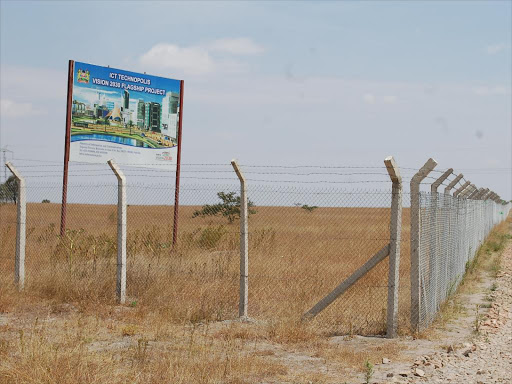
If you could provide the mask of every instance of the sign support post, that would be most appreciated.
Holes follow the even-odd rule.
[[[66,226],[67,197],[68,173],[68,169],[70,146],[71,123],[72,103],[72,97],[74,73],[74,61],[69,59],[68,72],[67,104],[66,119],[65,148],[64,155],[63,185],[62,194],[61,214],[60,235],[64,237]]]
[[[173,239],[172,241],[173,247],[176,245],[178,232],[179,210],[179,192],[180,182],[181,160],[182,129],[183,111],[183,104],[184,82],[182,79],[180,82],[180,96],[178,128],[178,140],[177,159],[175,189],[174,215],[173,222]]]

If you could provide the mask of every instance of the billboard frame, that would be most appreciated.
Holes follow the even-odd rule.
[[[64,163],[63,168],[63,180],[62,195],[61,212],[60,233],[61,237],[65,235],[66,231],[67,205],[68,174],[69,168],[70,149],[71,139],[72,101],[74,78],[75,60],[69,60],[68,67],[68,76],[67,99],[66,117],[65,138]],[[173,223],[172,244],[175,245],[177,241],[179,214],[179,191],[180,181],[181,159],[182,130],[183,108],[183,102],[184,80],[180,80],[180,95],[179,99],[180,105],[178,117],[177,153],[176,174],[175,183]]]

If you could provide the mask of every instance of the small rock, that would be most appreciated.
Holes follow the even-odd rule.
[[[422,370],[418,368],[417,367],[414,371],[414,373],[416,376],[423,377],[425,376],[425,372]]]
[[[403,377],[408,377],[409,373],[410,372],[403,371],[398,374]]]
[[[394,377],[394,374],[392,372],[388,372],[390,373],[387,373],[386,377]]]
[[[414,362],[414,366],[418,366],[422,364],[422,361],[418,360],[417,360]]]
[[[386,358],[382,358],[382,364],[388,364],[392,361]]]

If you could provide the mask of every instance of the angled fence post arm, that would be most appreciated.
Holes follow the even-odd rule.
[[[108,164],[116,175],[118,182],[118,197],[117,220],[117,268],[116,291],[118,304],[124,304],[126,300],[126,250],[127,210],[126,183],[126,177],[114,160],[108,160]]]
[[[480,192],[474,196],[474,199],[477,200],[481,200],[484,195],[490,190],[486,188],[482,188],[478,191]]]
[[[455,179],[450,182],[449,185],[445,188],[444,193],[445,194],[450,194],[450,192],[455,186],[463,177],[463,176],[462,172],[461,174],[457,175]]]
[[[469,199],[470,196],[478,190],[474,184],[471,184],[470,187],[469,187],[463,192],[463,196],[460,196],[466,199]]]
[[[15,283],[19,291],[24,290],[25,276],[25,255],[26,233],[26,187],[25,180],[20,173],[11,162],[6,162],[5,164],[17,181],[17,216],[16,239],[15,264]]]
[[[475,199],[477,195],[481,193],[483,190],[483,188],[478,189],[478,188],[475,187],[474,191],[473,192],[469,194],[467,198],[470,199]]]
[[[420,272],[420,182],[438,165],[434,159],[430,158],[416,174],[412,178],[410,182],[411,200],[411,224],[410,235],[411,257],[411,268],[410,272],[411,278],[411,326],[414,331],[418,331],[420,326],[420,303],[421,295]]]
[[[239,318],[243,319],[247,319],[248,315],[248,249],[248,202],[245,178],[236,160],[232,159],[231,164],[240,181],[240,230],[240,276],[239,299]]]
[[[466,181],[464,184],[453,193],[453,196],[456,197],[463,194],[462,193],[470,186],[470,181]],[[461,195],[460,197],[462,197]]]
[[[388,286],[387,311],[387,337],[392,338],[396,337],[398,322],[399,277],[400,259],[401,226],[402,216],[402,180],[399,169],[393,157],[389,156],[384,161],[389,175],[392,182],[392,198],[391,205],[390,228],[389,261]]]

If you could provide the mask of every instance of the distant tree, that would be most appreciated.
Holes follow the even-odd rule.
[[[298,207],[299,207],[309,212],[311,212],[319,207],[317,206],[310,206],[306,204],[299,203],[295,203],[295,206]]]
[[[3,184],[0,184],[0,201],[5,202],[12,202],[16,203],[17,197],[17,181],[14,176],[10,176]]]
[[[227,218],[229,223],[233,223],[235,219],[240,218],[240,212],[241,198],[233,192],[220,192],[216,194],[221,201],[221,202],[217,204],[209,205],[203,205],[202,210],[197,210],[193,213],[193,217],[198,217],[215,216],[219,215],[223,216]],[[253,208],[255,206],[252,201],[248,200],[248,215],[257,213]]]
[[[44,199],[43,198],[42,203],[50,203],[50,200],[48,199]]]
[[[301,208],[309,212],[311,212],[319,207],[317,206],[310,206],[306,204],[303,204]]]

